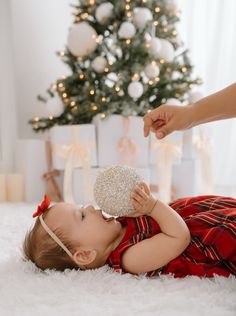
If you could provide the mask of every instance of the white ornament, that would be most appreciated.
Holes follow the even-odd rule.
[[[156,37],[153,38],[151,38],[150,41],[148,41],[149,50],[152,56],[153,55],[154,57],[158,57],[159,52],[160,54],[162,43],[160,39]]]
[[[172,98],[168,99],[165,103],[167,105],[172,105],[181,106],[182,104],[179,100],[174,98]]]
[[[136,99],[142,96],[143,92],[143,87],[142,83],[141,83],[137,81],[135,81],[131,82],[128,86],[128,92],[129,96],[135,99]]]
[[[167,40],[163,39],[161,39],[161,49],[159,53],[158,54],[159,58],[163,58],[164,60],[168,62],[172,62],[173,61],[175,52],[174,49],[173,45]]]
[[[188,100],[189,104],[195,103],[196,102],[204,97],[202,93],[199,91],[193,91],[189,93],[189,95]]]
[[[51,116],[57,117],[61,115],[62,114],[64,110],[64,106],[61,99],[57,96],[56,96],[49,99],[46,104],[46,110],[48,115]]]
[[[160,70],[157,64],[155,63],[157,62],[151,62],[150,64],[146,65],[146,68],[145,66],[144,71],[147,77],[151,79],[152,78],[154,78],[158,76],[160,72]]]
[[[97,34],[93,27],[92,27],[86,22],[82,22],[72,26],[69,31],[67,42],[68,43],[68,47],[72,54],[76,56],[81,56],[79,57],[85,56],[91,53],[96,49],[97,45],[96,38],[97,38]]]
[[[153,18],[151,11],[147,8],[139,7],[140,8],[136,8],[134,12],[134,22],[136,26],[140,29],[143,29],[148,21],[151,21]]]
[[[104,72],[105,67],[106,69],[107,64],[107,60],[102,56],[98,56],[93,60],[92,65],[93,69],[97,72],[100,73]]]
[[[127,166],[121,165],[115,165],[117,166],[112,166],[105,169],[99,173],[96,179],[94,187],[94,196],[97,204],[102,210],[111,215],[115,216],[119,216],[126,215],[130,212],[134,211],[134,209],[131,202],[130,195],[133,189],[136,185],[142,181],[141,177],[136,173],[135,169]]]
[[[95,14],[95,16],[98,22],[103,25],[108,23],[109,22],[109,18],[112,16],[113,12],[113,4],[110,3],[110,2],[106,2],[101,4],[97,7]]]
[[[123,22],[120,27],[118,32],[118,36],[121,38],[125,38],[126,39],[131,38],[135,35],[136,31],[135,27],[132,23],[128,22]]]

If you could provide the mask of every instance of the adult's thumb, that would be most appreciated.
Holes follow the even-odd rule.
[[[156,131],[156,135],[157,139],[161,139],[165,137],[170,134],[174,130],[172,124],[170,123],[168,124],[167,124],[161,127]]]

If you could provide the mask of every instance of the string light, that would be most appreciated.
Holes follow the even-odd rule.
[[[119,92],[120,91],[120,87],[118,86],[115,87],[116,92]]]
[[[96,110],[98,109],[95,103],[91,103],[90,105],[91,109],[95,111]]]
[[[90,95],[94,95],[95,93],[96,92],[92,89],[89,91]]]
[[[63,93],[62,96],[63,98],[67,98],[67,93]]]
[[[159,77],[155,77],[155,81],[157,82],[161,80],[160,79]]]
[[[139,80],[139,78],[140,78],[138,73],[135,73],[132,77],[133,82],[134,81]]]
[[[175,30],[173,30],[172,33],[173,36],[176,36],[177,35],[177,31]]]
[[[81,15],[82,20],[83,19],[87,19],[88,17],[88,13],[86,12],[82,14]]]
[[[105,67],[104,70],[105,73],[109,72],[109,68],[107,67]]]
[[[155,10],[156,13],[159,13],[160,11],[160,7],[156,7]]]
[[[64,51],[60,51],[59,53],[59,57],[60,55],[61,57],[65,56],[65,52]]]
[[[53,116],[49,116],[48,118],[49,120],[53,120]]]
[[[71,101],[70,106],[73,107],[77,104],[76,103],[75,101]]]
[[[155,26],[156,26],[160,23],[158,21],[154,21],[153,24]]]
[[[61,79],[65,80],[63,79],[66,79],[66,77],[67,76],[63,75],[62,74]]]
[[[131,42],[131,39],[126,39],[126,43],[128,46]]]
[[[89,0],[89,4],[92,5],[94,5],[95,1],[96,0]]]
[[[40,121],[39,120],[39,117],[35,117],[34,120],[36,122]]]
[[[77,106],[74,107],[70,110],[73,112],[77,112],[78,108]]]
[[[181,69],[183,73],[187,72],[187,68],[186,67],[182,67],[182,69]]]
[[[64,84],[63,83],[59,83],[58,86],[60,88],[64,87]]]
[[[84,74],[82,72],[79,76],[80,79],[83,79],[84,78]]]
[[[189,84],[189,88],[192,89],[193,87],[193,85],[191,84]]]
[[[101,115],[101,118],[105,118],[106,116],[106,114],[105,113],[101,113],[100,117]]]
[[[153,85],[154,81],[153,83],[153,80],[149,80],[148,84],[149,82],[149,85]]]
[[[101,99],[102,102],[106,102],[107,100],[105,96],[104,95]]]
[[[164,59],[160,59],[160,63],[163,64],[165,63],[165,60]]]
[[[113,61],[109,61],[108,63],[110,66],[113,65]]]
[[[125,7],[126,10],[130,10],[130,5],[128,4],[126,4]]]
[[[164,27],[163,30],[165,33],[168,32],[168,27]]]

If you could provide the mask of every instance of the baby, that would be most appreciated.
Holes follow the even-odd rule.
[[[50,208],[50,202],[46,196],[43,202],[33,216],[38,217],[32,230],[26,234],[23,246],[24,257],[33,262],[41,269],[56,269],[62,271],[68,268],[85,270],[98,268],[107,264],[119,273],[144,274],[149,277],[158,275],[171,273],[176,277],[183,277],[187,275],[194,275],[211,277],[215,274],[227,276],[231,274],[236,275],[236,199],[213,196],[203,196],[180,199],[168,205],[163,203],[152,196],[146,183],[140,182],[133,190],[131,194],[131,201],[135,211],[127,216],[117,217],[105,217],[101,211],[97,210],[91,205],[82,208],[76,205],[64,203],[58,203]]]

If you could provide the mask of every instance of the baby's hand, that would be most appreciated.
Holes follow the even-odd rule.
[[[150,190],[146,183],[142,182],[135,186],[131,193],[131,202],[134,208],[135,208],[135,212],[130,213],[128,216],[135,217],[145,215],[150,215],[151,212],[156,202],[155,198],[151,195]]]

